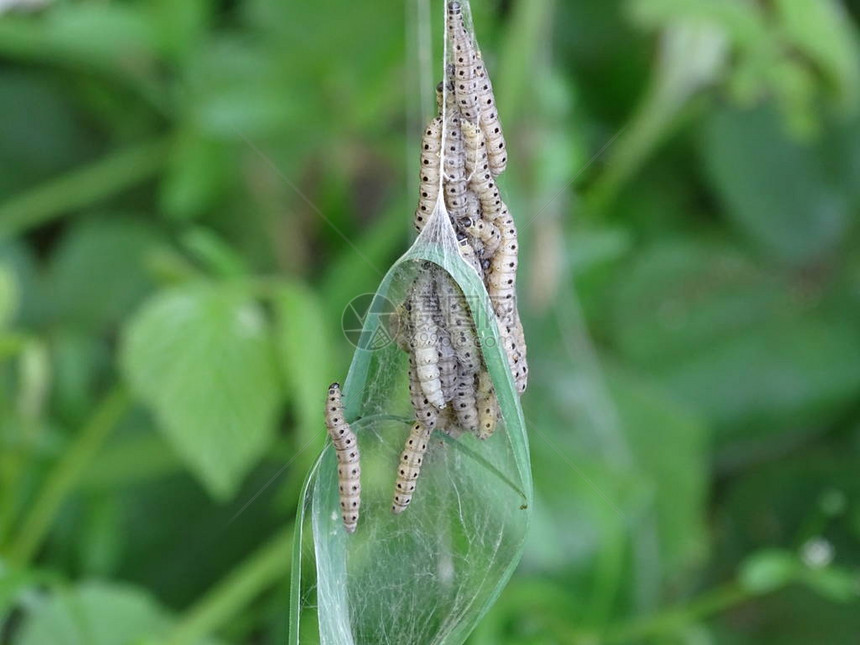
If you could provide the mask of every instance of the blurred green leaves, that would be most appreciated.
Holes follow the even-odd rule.
[[[135,393],[151,407],[170,442],[209,491],[218,498],[229,498],[272,440],[282,399],[282,392],[266,316],[246,290],[237,285],[191,284],[162,292],[146,304],[130,323],[125,335],[122,352],[123,370]]]
[[[424,108],[417,31],[387,0],[286,3],[276,0],[136,0],[121,2],[55,2],[40,11],[0,16],[0,496],[1,620],[16,603],[11,637],[28,645],[154,638],[189,643],[213,631],[226,642],[279,643],[284,633],[285,580],[298,475],[324,439],[318,408],[324,387],[343,375],[348,347],[336,331],[343,305],[378,282],[379,274],[407,244],[418,109]],[[738,645],[855,644],[858,631],[856,587],[860,532],[857,401],[860,394],[860,242],[856,220],[860,196],[860,80],[856,4],[835,0],[590,0],[571,2],[475,2],[478,30],[516,158],[502,190],[522,228],[523,309],[535,383],[524,398],[537,485],[534,520],[523,567],[481,627],[476,644],[632,642],[723,642]],[[358,255],[294,193],[293,185],[360,249]],[[26,569],[7,568],[11,556],[33,563]],[[140,405],[129,415],[125,383]],[[311,579],[300,591],[311,604],[315,586]],[[812,558],[820,545],[830,545],[827,559]],[[130,583],[91,582],[96,575]]]
[[[132,586],[109,583],[89,582],[69,588],[57,588],[51,593],[41,594],[29,599],[17,643],[21,645],[127,645],[131,643],[155,643],[169,631],[173,619],[151,596]],[[195,645],[202,645],[213,642],[199,640]]]
[[[666,388],[691,408],[700,412],[717,431],[715,444],[724,449],[736,444],[738,455],[755,446],[763,450],[768,439],[780,434],[785,437],[812,434],[847,410],[860,391],[860,336],[828,306],[823,294],[827,285],[805,284],[800,277],[754,260],[736,248],[711,241],[704,243],[677,242],[661,244],[639,254],[613,296],[613,335],[623,355],[659,378]]]
[[[709,178],[726,206],[725,212],[733,223],[763,251],[787,262],[801,263],[819,258],[832,251],[841,240],[848,226],[851,205],[847,200],[846,192],[829,170],[824,152],[820,147],[801,144],[787,139],[775,113],[767,108],[752,111],[718,110],[710,116],[704,127],[702,153]]]
[[[100,331],[116,327],[155,286],[146,264],[148,259],[163,240],[158,230],[145,222],[117,214],[82,222],[69,230],[54,253],[47,286],[52,295],[52,312],[54,320],[61,320],[85,330]]]
[[[668,28],[682,20],[719,29],[737,55],[727,77],[727,85],[735,99],[747,106],[766,97],[775,98],[794,133],[806,135],[821,128],[816,106],[821,96],[834,98],[843,112],[856,113],[860,86],[860,50],[855,26],[844,18],[844,10],[839,0],[782,0],[771,6],[740,0],[630,0],[630,12],[636,21],[651,28]]]
[[[326,438],[319,432],[319,392],[325,392],[332,379],[330,368],[332,353],[326,329],[333,325],[326,318],[320,302],[307,288],[296,285],[282,285],[275,291],[272,302],[275,316],[274,330],[276,350],[279,356],[285,384],[295,402],[296,440],[301,449],[309,447],[319,448]],[[301,463],[308,463],[317,450],[308,450],[308,458]]]
[[[631,379],[615,377],[611,393],[618,410],[625,436],[635,460],[640,479],[637,484],[647,513],[653,514],[659,535],[660,565],[667,581],[683,575],[702,562],[708,551],[704,511],[708,492],[708,466],[706,457],[709,441],[706,427],[686,410],[674,404],[661,393]]]

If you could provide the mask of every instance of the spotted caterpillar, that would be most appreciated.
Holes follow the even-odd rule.
[[[420,171],[419,202],[414,217],[414,223],[416,230],[420,233],[426,224],[436,205],[439,189],[440,155],[441,150],[442,122],[441,118],[437,118],[429,123],[422,140],[421,167]]]
[[[355,532],[359,516],[361,492],[360,473],[360,457],[356,435],[345,420],[340,387],[338,383],[334,383],[329,387],[325,419],[327,429],[337,454],[340,503],[345,530],[350,533]]]
[[[410,434],[400,458],[395,486],[395,492],[391,511],[396,514],[402,513],[411,503],[428,445],[431,431],[420,422],[416,422],[412,427]]]
[[[418,379],[423,394],[432,405],[441,410],[446,404],[440,380],[438,345],[439,341],[439,330],[434,319],[434,314],[438,307],[431,274],[426,270],[420,275],[415,284],[411,312],[412,343],[411,347],[415,362]]]
[[[465,118],[473,122],[477,122],[479,110],[477,84],[476,86],[477,72],[476,67],[477,57],[473,41],[464,24],[461,6],[459,2],[449,2],[447,25],[450,41],[453,46],[453,61],[456,99],[460,111]]]

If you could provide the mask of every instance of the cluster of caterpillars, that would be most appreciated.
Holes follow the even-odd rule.
[[[422,143],[419,201],[413,220],[420,234],[432,215],[441,189],[448,216],[457,234],[461,255],[482,278],[494,309],[511,371],[520,394],[526,389],[528,373],[525,341],[516,301],[516,276],[518,265],[518,236],[515,222],[501,195],[495,179],[507,168],[507,148],[496,106],[492,84],[478,48],[470,31],[465,25],[460,2],[448,2],[447,37],[453,60],[446,66],[446,77],[437,89],[437,105],[439,113],[427,126]]]
[[[446,211],[458,237],[460,254],[482,278],[492,304],[512,375],[520,394],[526,389],[528,373],[524,335],[516,303],[516,274],[518,266],[517,228],[495,182],[507,165],[507,151],[490,80],[478,47],[465,23],[460,2],[447,3],[447,37],[452,60],[446,67],[446,77],[437,88],[438,115],[427,125],[422,142],[419,202],[413,222],[420,234],[435,210],[441,189]],[[400,460],[392,510],[398,514],[410,505],[431,432],[435,429],[456,436],[463,432],[472,432],[480,439],[488,439],[497,427],[498,406],[465,298],[450,275],[428,263],[423,267],[397,319],[401,348],[409,354],[411,399],[416,418]]]
[[[482,360],[482,353],[467,303],[460,289],[448,274],[431,264],[425,264],[414,282],[408,297],[394,317],[394,333],[400,347],[409,356],[409,393],[416,420],[400,458],[392,508],[393,512],[400,513],[410,505],[430,436],[435,429],[455,437],[468,431],[483,440],[492,436],[496,428],[499,412],[492,382]]]
[[[495,182],[507,165],[506,144],[497,112],[492,85],[476,42],[465,23],[461,3],[453,1],[447,3],[446,35],[452,56],[443,81],[437,88],[438,115],[427,125],[422,142],[419,202],[413,223],[420,234],[435,211],[442,190],[445,209],[457,236],[459,254],[481,277],[491,301],[512,376],[519,394],[526,390],[528,373],[524,335],[516,303],[516,274],[518,266],[517,228]],[[392,511],[401,514],[411,502],[432,432],[438,430],[454,437],[468,431],[483,440],[493,435],[500,414],[491,378],[488,374],[468,304],[461,290],[445,270],[425,262],[394,318],[392,333],[401,349],[409,355],[409,391],[415,419],[399,461]],[[344,419],[339,387],[335,383],[329,390],[326,423],[337,454],[341,508],[346,531],[353,532],[357,525],[360,502],[360,472],[356,437]]]

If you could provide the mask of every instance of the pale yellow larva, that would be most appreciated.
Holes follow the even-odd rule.
[[[492,84],[483,61],[478,52],[475,66],[476,74],[476,88],[480,112],[480,121],[481,127],[486,137],[489,166],[493,175],[497,176],[504,172],[507,162],[507,152],[506,143],[497,111]]]
[[[465,161],[467,174],[471,182],[475,174],[479,172],[484,173],[489,172],[488,160],[485,141],[483,133],[477,126],[465,120],[461,125],[464,139],[464,149],[466,153]]]
[[[325,418],[327,430],[335,449],[338,463],[339,489],[340,503],[344,526],[347,532],[352,533],[356,530],[361,499],[360,468],[360,457],[356,435],[345,420],[340,387],[338,383],[334,383],[329,387]]]
[[[470,432],[477,433],[479,416],[477,404],[476,378],[475,374],[464,369],[461,367],[458,377],[458,382],[454,398],[452,403],[452,407],[458,423],[462,430]]]
[[[418,421],[413,426],[399,461],[392,508],[393,513],[398,514],[404,511],[411,503],[428,445],[431,431]]]
[[[445,200],[448,211],[454,221],[466,218],[467,208],[466,198],[468,187],[465,169],[465,154],[461,124],[462,119],[455,113],[448,121],[445,136],[445,149],[443,153],[443,165],[445,176],[444,188]]]
[[[495,182],[487,159],[487,149],[482,132],[472,124],[464,121],[461,126],[463,136],[466,159],[466,171],[469,178],[469,185],[480,201],[483,218],[491,222],[497,218],[504,206],[498,187]]]
[[[482,370],[478,376],[477,398],[478,416],[478,430],[477,435],[480,440],[485,440],[489,438],[494,434],[497,424],[499,414],[497,402],[492,381],[489,374],[486,370]]]
[[[505,350],[510,370],[518,391],[522,394],[524,387],[527,367],[524,362],[523,356],[520,349],[517,335],[513,327],[500,321],[499,327],[503,349]]]
[[[465,218],[454,223],[459,237],[465,237],[479,259],[485,258],[485,250],[483,242],[468,231],[466,227],[471,226],[473,222],[481,221],[481,206],[477,196],[469,189],[466,194],[466,214]]]
[[[501,238],[501,243],[491,261],[489,273],[487,277],[487,288],[494,310],[502,323],[513,327],[513,313],[516,307],[516,273],[518,266],[518,247],[517,232],[515,224],[507,209],[504,207],[497,223]]]
[[[439,358],[440,380],[445,400],[450,402],[453,398],[457,383],[458,369],[458,360],[451,344],[450,334],[446,334],[443,340],[440,344],[439,353]]]
[[[464,295],[460,289],[448,274],[444,273],[437,276],[438,299],[451,345],[460,367],[470,374],[477,374],[481,364],[481,359],[476,332]]]
[[[445,81],[442,81],[437,84],[436,89],[436,100],[437,114],[441,117],[443,114],[443,109],[445,98]]]
[[[463,116],[470,121],[477,122],[479,113],[479,101],[476,66],[478,58],[473,40],[464,23],[460,2],[450,2],[448,6],[448,15],[447,24],[449,39],[453,49],[454,87],[458,107]]]
[[[444,408],[446,404],[441,385],[438,358],[439,332],[433,316],[439,311],[432,276],[426,266],[423,272],[416,281],[411,306],[412,351],[421,388],[428,401],[438,409]]]
[[[528,383],[528,376],[529,370],[527,358],[527,348],[523,326],[518,311],[516,311],[514,325],[512,331],[512,335],[516,342],[519,356],[519,378],[516,379],[517,390],[521,394],[526,390]]]
[[[426,224],[435,207],[438,198],[442,128],[442,119],[437,117],[430,122],[425,130],[422,140],[422,149],[420,165],[419,203],[414,216],[414,223],[416,230],[420,233]]]
[[[416,420],[420,422],[431,431],[435,428],[437,424],[439,411],[429,400],[425,395],[422,389],[414,357],[409,356],[409,386],[410,400],[415,414]]]

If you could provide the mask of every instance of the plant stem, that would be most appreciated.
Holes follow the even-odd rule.
[[[293,527],[291,526],[278,533],[265,545],[241,564],[188,611],[176,625],[169,636],[165,641],[165,645],[186,645],[194,643],[232,621],[255,597],[270,586],[284,577],[290,570],[290,557],[293,534]]]
[[[736,584],[729,584],[711,591],[683,606],[630,622],[617,628],[609,630],[601,641],[603,643],[629,643],[652,637],[673,634],[680,628],[726,610],[750,599],[753,595]]]
[[[23,520],[20,531],[9,549],[9,557],[11,561],[22,566],[28,563],[41,545],[60,506],[77,484],[86,467],[90,464],[111,431],[128,409],[130,402],[128,394],[119,387],[115,387],[105,398],[61,458],[53,468],[35,502]]]
[[[0,238],[15,235],[68,213],[91,205],[155,175],[167,159],[167,141],[159,140],[126,149],[110,155],[83,168],[77,169],[15,197],[0,205]]]

